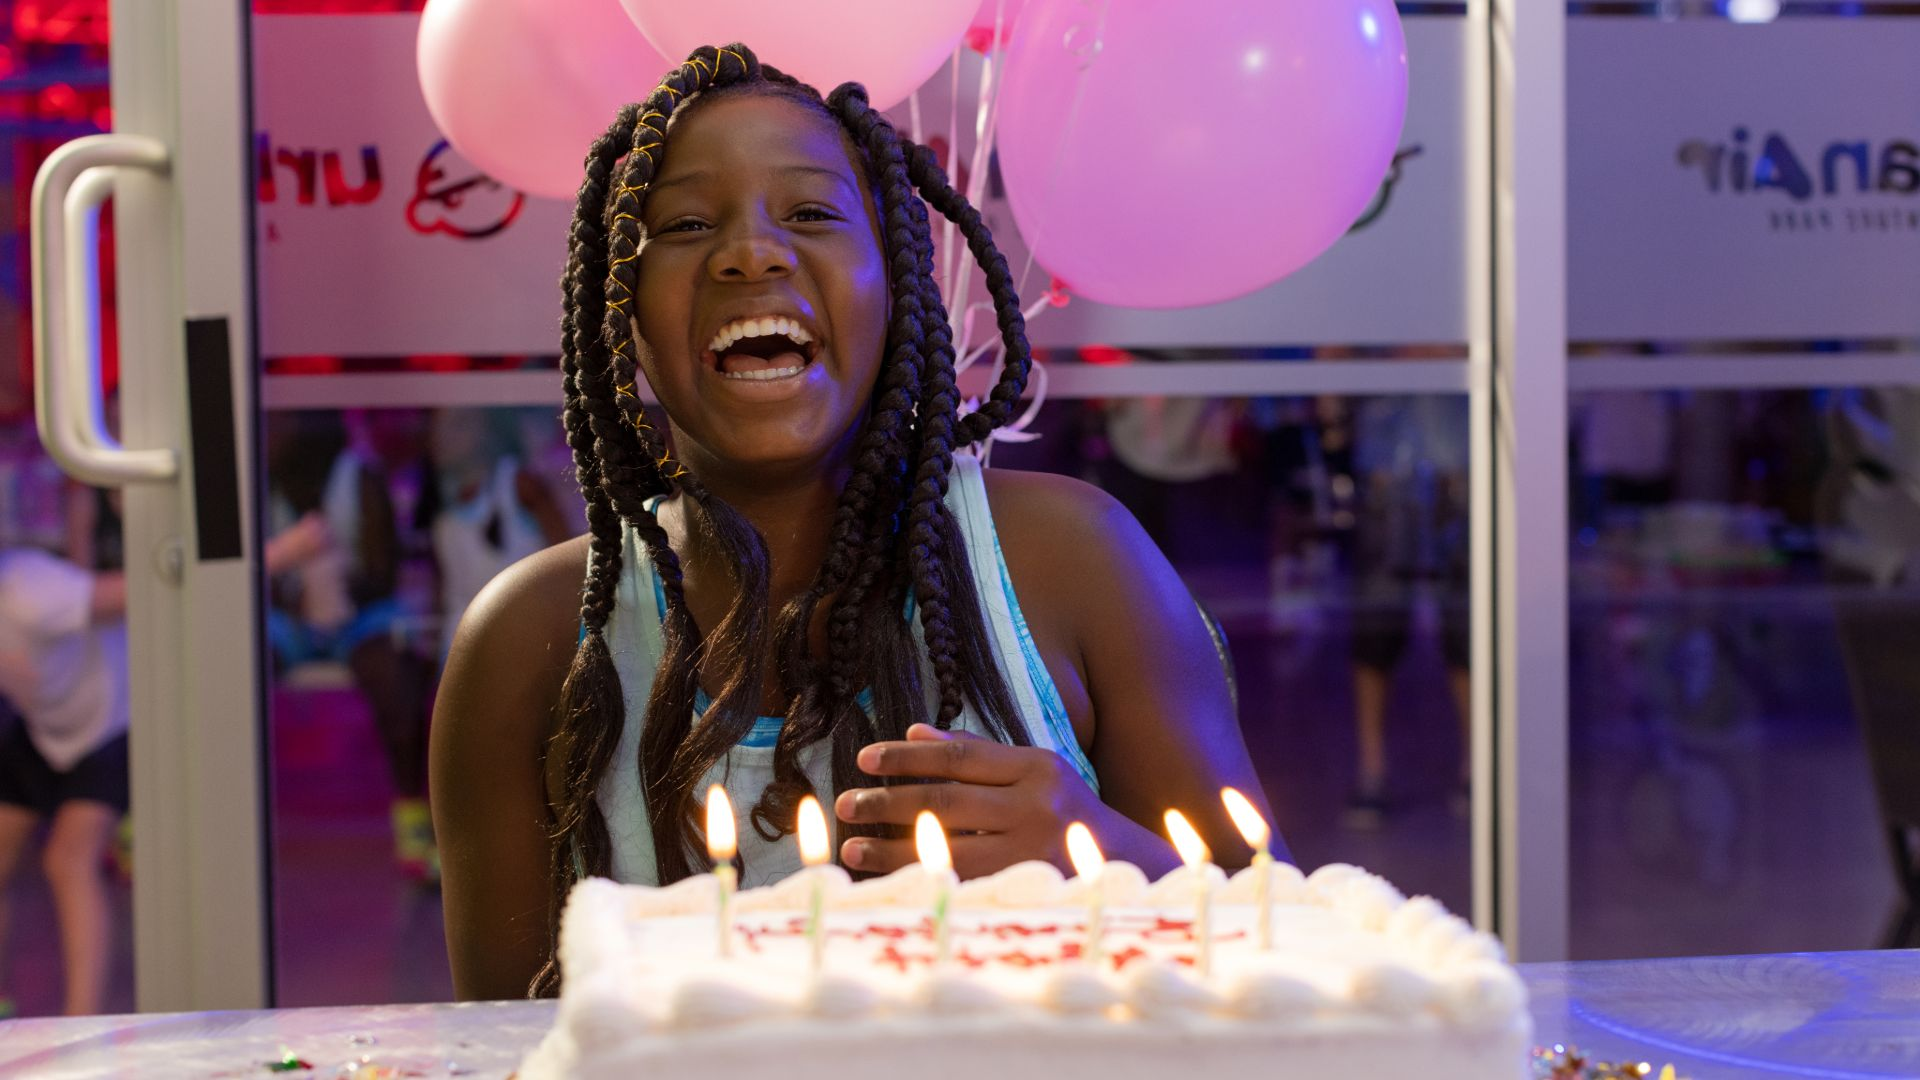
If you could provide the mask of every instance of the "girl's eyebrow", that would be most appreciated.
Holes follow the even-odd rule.
[[[843,171],[815,165],[793,164],[778,167],[777,171],[787,174],[811,175],[829,178],[839,184],[849,196],[858,197],[858,191]]]
[[[773,171],[790,175],[808,175],[828,178],[838,183],[850,197],[858,197],[858,192],[844,172],[824,166],[797,163],[775,166]],[[693,170],[662,180],[656,180],[649,186],[652,192],[681,185],[710,181],[714,175],[710,170]]]

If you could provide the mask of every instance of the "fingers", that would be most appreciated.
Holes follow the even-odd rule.
[[[1039,761],[1036,754],[1052,754],[1049,750],[1006,745],[962,733],[942,732],[925,725],[914,725],[908,732],[908,740],[873,743],[861,749],[855,763],[868,775],[908,777],[955,781],[968,784],[1011,785],[1029,775]]]
[[[949,845],[957,877],[970,879],[994,873],[1025,858],[1005,836],[989,835],[949,836]],[[880,874],[890,873],[919,860],[912,839],[887,839],[868,837],[856,837],[846,840],[841,847],[842,860],[849,869]]]
[[[1010,787],[946,782],[856,789],[841,792],[834,803],[836,817],[849,823],[912,825],[921,811],[932,811],[949,830],[970,831],[1003,831],[1020,825],[1022,814]]]

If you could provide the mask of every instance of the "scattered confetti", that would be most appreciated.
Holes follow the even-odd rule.
[[[1532,1053],[1532,1076],[1537,1080],[1648,1080],[1656,1075],[1653,1066],[1647,1062],[1612,1062],[1593,1060],[1577,1048],[1559,1044],[1549,1047],[1538,1047]],[[1658,1071],[1657,1080],[1683,1080],[1669,1063]]]
[[[282,1056],[278,1061],[267,1063],[266,1067],[269,1072],[278,1073],[287,1073],[299,1071],[309,1071],[314,1068],[310,1063],[298,1057],[292,1050],[283,1048]]]

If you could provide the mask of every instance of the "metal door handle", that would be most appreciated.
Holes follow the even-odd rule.
[[[107,430],[101,393],[97,225],[100,206],[111,193],[115,169],[134,167],[165,173],[169,166],[167,147],[155,140],[121,133],[82,137],[58,148],[44,161],[33,186],[31,210],[31,246],[36,420],[40,437],[52,458],[72,477],[95,486],[116,487],[131,483],[175,481],[179,474],[178,454],[171,448],[124,450]]]

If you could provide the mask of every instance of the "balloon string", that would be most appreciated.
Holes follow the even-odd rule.
[[[1042,313],[1050,308],[1063,306],[1063,301],[1050,292],[1041,296],[1023,310],[1023,319],[1030,324]],[[956,366],[956,372],[976,362],[989,351],[998,349],[1004,352],[1004,342],[997,337],[965,353]],[[992,311],[992,304],[988,302],[979,302],[974,304],[968,314],[969,319],[974,313],[984,310]]]
[[[1042,434],[1029,430],[1048,395],[1050,376],[1047,365],[1037,356],[1031,360],[1030,370],[1029,403],[1017,419],[991,432],[979,447],[978,456],[984,466],[989,463],[994,442],[1023,443],[1038,441]],[[1023,311],[1024,318],[1031,321],[1049,308],[1063,306],[1051,291]],[[982,347],[980,352],[998,345],[999,351],[995,365],[994,380],[998,379],[1000,370],[1004,363],[1005,350],[1003,341]],[[977,358],[981,354],[977,351],[969,360]]]
[[[981,445],[978,455],[983,465],[989,464],[993,446],[997,443],[1023,444],[1040,440],[1042,433],[1029,430],[1048,395],[1050,376],[1047,366],[1036,357],[1030,368],[1029,402],[1022,414],[1015,420],[991,432]]]
[[[1046,399],[1049,390],[1050,374],[1046,364],[1036,359],[1031,366],[1032,386],[1029,395],[1029,403],[1021,416],[994,434],[1009,442],[1030,442],[1041,438],[1040,433],[1028,431]]]
[[[982,67],[977,98],[974,127],[976,142],[971,160],[971,170],[965,186],[966,197],[977,209],[978,203],[972,194],[984,164],[985,140],[994,93],[996,68],[992,53],[986,56]],[[971,253],[953,250],[954,271],[957,276],[954,286],[952,310],[961,313],[953,330],[957,351],[964,355],[971,343],[971,319],[967,317],[972,275],[969,269]],[[957,142],[951,153],[950,160],[958,160]]]
[[[966,197],[976,209],[984,209],[992,163],[992,150],[997,140],[997,130],[1006,77],[1006,49],[997,44],[983,71],[982,116],[976,132],[976,143]],[[1001,41],[1000,26],[996,21],[995,42]],[[990,96],[986,90],[987,84],[991,84]]]
[[[990,150],[995,140],[1005,74],[1006,42],[1005,25],[1005,0],[997,0],[993,42],[983,76],[980,111],[976,121],[976,144],[966,197],[976,208],[980,207],[986,189],[990,160]],[[996,71],[1000,73],[997,82],[994,76]],[[991,83],[991,95],[986,89]]]
[[[1005,73],[1004,19],[1005,0],[997,0],[993,42],[983,70],[980,106],[976,118],[976,142],[966,195],[969,201],[977,208],[981,206],[986,184],[991,148],[994,140]]]
[[[949,119],[947,149],[947,164],[950,174],[958,158],[958,102],[960,83],[961,54],[957,48],[955,54],[950,61]],[[954,277],[957,264],[954,249],[956,223],[943,215],[941,239],[941,273],[943,293],[951,297],[955,284]]]
[[[949,287],[948,295],[956,298],[951,318],[958,319],[953,330],[958,352],[964,354],[970,341],[971,325],[970,313],[964,301],[971,275],[966,269],[971,253],[957,249],[953,243],[952,223],[948,221],[943,238],[943,262],[950,263],[947,280]],[[973,177],[979,174],[987,125],[988,91],[994,71],[992,53],[998,49],[1004,27],[1004,0],[997,0],[992,37],[983,69],[976,106],[975,127],[976,146],[964,195],[978,209],[980,204],[973,194]],[[953,100],[957,118],[958,81],[959,68],[966,51],[965,45],[956,48],[952,59],[954,75]],[[958,164],[957,119],[954,126],[955,135],[949,150],[949,164]],[[965,369],[963,363],[955,372]]]
[[[961,329],[956,335],[958,359],[955,366],[956,374],[965,370],[1000,341],[997,335],[977,347],[967,347],[972,338],[971,328],[974,316],[983,310],[992,315],[994,307],[991,301],[970,303],[959,316]]]
[[[975,127],[975,143],[965,194],[968,201],[977,209],[983,207],[991,168],[991,151],[997,137],[997,127],[1005,82],[1006,47],[1005,22],[1005,0],[997,0],[993,42],[983,65]],[[978,266],[969,253],[954,253],[959,261],[958,272],[963,275],[957,286],[957,308],[966,313],[965,298],[971,287],[971,275],[966,269],[969,262]],[[956,331],[960,351],[964,354],[971,343],[971,314]]]

